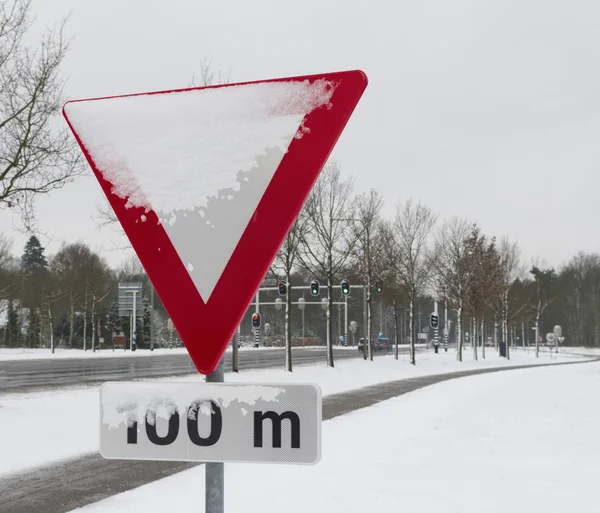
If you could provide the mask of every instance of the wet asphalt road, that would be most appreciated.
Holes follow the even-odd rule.
[[[0,513],[63,513],[191,468],[198,465],[197,463],[132,461],[105,460],[98,454],[89,454],[76,459],[27,472],[0,480]],[[580,360],[567,363],[482,369],[400,380],[367,387],[357,390],[323,397],[323,420],[327,420],[433,384],[466,376],[533,367],[539,368],[549,365],[570,365],[584,362]]]
[[[107,381],[140,379],[182,375],[197,373],[196,369],[188,354],[167,355],[163,353],[150,356],[103,357],[99,354],[88,358],[39,359],[7,361],[0,361],[0,393],[25,391],[35,389],[46,389],[63,386],[100,384]],[[239,369],[266,368],[284,366],[284,348],[255,350],[243,350],[239,352]],[[325,365],[325,348],[316,347],[306,348],[298,347],[293,349],[293,364],[304,364],[322,361]],[[334,348],[334,360],[362,357],[362,353],[357,350]],[[225,356],[225,370],[230,372],[232,365],[232,355],[229,351]]]

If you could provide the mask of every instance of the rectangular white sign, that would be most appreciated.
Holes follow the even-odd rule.
[[[292,464],[316,464],[321,458],[322,397],[320,388],[313,384],[265,384],[108,382],[102,385],[100,392],[100,454],[107,459],[170,461],[285,463]]]

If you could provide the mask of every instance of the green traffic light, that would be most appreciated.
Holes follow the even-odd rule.
[[[343,295],[349,295],[350,293],[350,285],[348,280],[343,280],[341,284],[341,290]]]

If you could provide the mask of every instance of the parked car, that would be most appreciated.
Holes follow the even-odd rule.
[[[388,353],[391,349],[391,345],[389,339],[383,338],[381,339],[376,339],[374,347],[374,351],[388,351]]]
[[[391,344],[389,339],[378,339],[374,341],[373,348],[373,352],[384,351],[391,351]],[[364,338],[361,338],[358,343],[358,351],[363,351],[365,344]]]

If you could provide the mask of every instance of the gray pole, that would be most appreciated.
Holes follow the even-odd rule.
[[[232,364],[232,371],[237,373],[238,371],[238,363],[239,353],[238,349],[239,339],[239,334],[241,326],[242,325],[238,325],[238,328],[235,333],[233,339],[232,355],[233,359]]]
[[[205,463],[205,513],[224,513],[224,463]],[[220,383],[224,382],[224,363],[222,359],[216,369],[215,372],[206,376],[206,383]]]
[[[363,291],[364,295],[363,299],[364,321],[364,325],[363,329],[364,337],[363,354],[364,359],[367,359],[367,329],[368,325],[367,302],[367,286],[363,286]]]
[[[348,339],[348,307],[347,296],[344,296],[344,300],[345,302],[344,306],[345,310],[344,317],[344,342],[345,346],[349,346]]]
[[[133,352],[133,347],[135,338],[136,326],[136,301],[137,291],[133,290],[133,311],[132,326],[130,336],[131,346],[130,348]]]
[[[384,332],[383,327],[383,302],[381,296],[380,298],[380,328],[379,332],[382,333]]]
[[[150,350],[153,351],[154,347],[154,324],[153,320],[154,306],[154,287],[152,283],[151,284],[151,304],[150,325]]]

